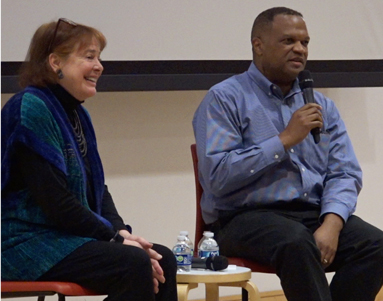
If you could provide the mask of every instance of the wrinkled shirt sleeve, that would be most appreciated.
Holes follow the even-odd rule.
[[[335,213],[342,217],[345,222],[351,214],[355,212],[357,201],[357,197],[362,187],[362,171],[358,162],[350,139],[347,133],[345,124],[341,118],[339,113],[333,102],[326,98],[328,117],[328,127],[321,136],[324,138],[327,134],[329,137],[329,152],[327,170],[324,180],[324,185],[321,201],[321,215],[329,213]]]

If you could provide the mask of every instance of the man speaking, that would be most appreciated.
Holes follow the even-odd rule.
[[[196,111],[193,121],[199,162],[200,178],[204,193],[201,203],[204,219],[214,233],[222,255],[232,257],[243,257],[275,268],[288,301],[373,301],[383,283],[383,232],[354,215],[358,195],[362,186],[362,173],[344,124],[334,103],[319,92],[314,92],[314,102],[305,101],[297,76],[305,69],[310,38],[302,14],[294,10],[282,7],[275,7],[262,12],[255,20],[251,34],[253,61],[246,72],[232,77],[212,87]],[[329,287],[324,271],[336,271]],[[315,141],[311,131],[317,128],[321,130]]]

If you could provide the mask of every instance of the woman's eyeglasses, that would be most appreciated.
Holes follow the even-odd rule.
[[[53,36],[48,48],[48,53],[50,53],[54,50],[52,48],[55,40],[56,38],[57,33],[60,23],[63,22],[74,27],[78,26],[77,25],[76,23],[68,19],[64,18],[61,18],[57,21]]]

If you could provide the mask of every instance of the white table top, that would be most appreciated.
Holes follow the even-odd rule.
[[[229,265],[227,269],[219,271],[214,271],[207,269],[192,269],[188,272],[180,271],[177,272],[177,283],[219,283],[239,281],[248,280],[251,278],[251,271],[249,268],[236,266],[234,265]]]
[[[191,271],[187,272],[183,271],[177,271],[177,275],[180,274],[198,275],[217,274],[225,274],[223,275],[230,274],[235,274],[242,273],[246,272],[251,271],[249,268],[237,266],[235,265],[229,265],[226,269],[218,271],[214,271],[207,269],[196,269],[192,268]]]

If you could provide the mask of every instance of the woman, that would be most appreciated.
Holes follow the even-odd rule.
[[[88,288],[108,295],[108,300],[176,300],[176,265],[174,257],[170,250],[163,246],[150,243],[143,238],[131,234],[130,227],[126,227],[118,214],[104,180],[103,168],[97,149],[94,131],[89,115],[81,105],[85,99],[95,95],[97,81],[103,70],[99,57],[106,44],[105,36],[97,30],[65,19],[60,19],[38,28],[32,39],[27,58],[21,71],[20,82],[24,89],[9,100],[2,110],[2,280],[72,281]]]

